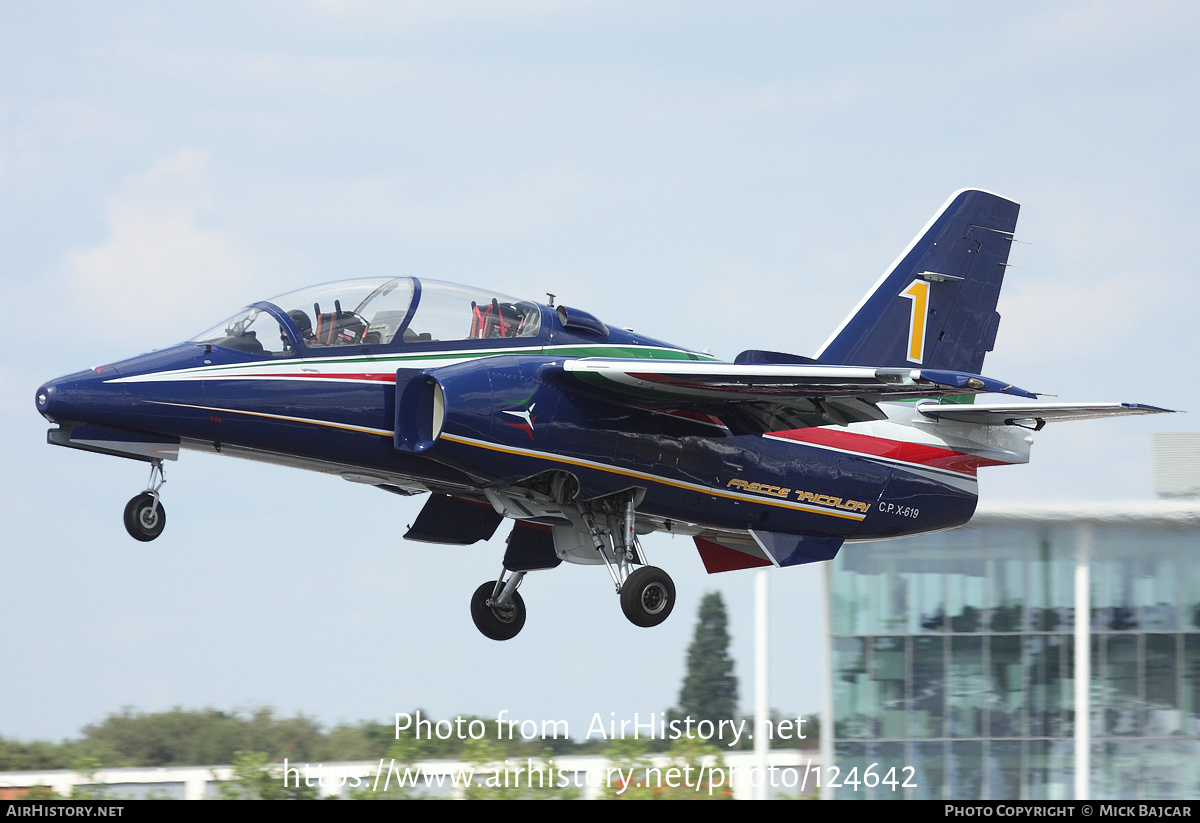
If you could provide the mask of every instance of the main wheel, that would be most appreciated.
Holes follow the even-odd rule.
[[[126,506],[124,512],[124,524],[129,534],[137,540],[144,542],[152,541],[160,535],[165,527],[166,518],[165,509],[161,501],[155,506],[154,496],[147,491],[131,499]]]
[[[621,607],[626,617],[635,625],[642,627],[651,627],[661,624],[671,613],[675,599],[675,587],[669,575],[661,569],[653,566],[646,566],[633,571],[622,586],[620,594]]]
[[[490,639],[501,641],[513,638],[521,631],[526,619],[526,609],[520,594],[514,591],[508,603],[503,608],[497,608],[488,604],[495,589],[495,581],[482,584],[475,592],[471,600],[471,615],[476,626],[482,634]]]

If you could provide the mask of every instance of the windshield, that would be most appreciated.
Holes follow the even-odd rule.
[[[268,312],[258,307],[250,307],[238,313],[228,320],[196,336],[196,341],[255,354],[270,356],[292,355],[292,340],[278,321]]]
[[[537,304],[470,287],[406,277],[402,278],[368,278],[336,282],[290,292],[267,301],[296,326],[292,333],[261,305],[248,308],[194,339],[201,342],[268,356],[294,356],[293,336],[298,331],[300,347],[310,349],[480,339],[535,338],[541,331],[540,309]]]

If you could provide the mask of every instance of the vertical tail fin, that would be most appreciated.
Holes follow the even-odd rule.
[[[954,194],[896,260],[816,355],[820,362],[839,365],[916,366],[980,373],[986,353],[993,348],[1000,317],[996,309],[1020,205],[985,191],[965,189]]]

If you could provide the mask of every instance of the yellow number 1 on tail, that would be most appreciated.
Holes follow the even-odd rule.
[[[909,330],[907,359],[911,362],[921,364],[923,360],[923,353],[928,302],[930,284],[923,280],[915,280],[899,295],[912,300],[912,305]]]

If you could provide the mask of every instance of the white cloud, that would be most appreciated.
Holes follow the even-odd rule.
[[[204,226],[201,217],[207,203],[207,156],[187,149],[162,160],[145,173],[129,180],[108,204],[108,236],[98,246],[68,254],[57,278],[66,286],[57,290],[66,300],[65,321],[88,335],[92,341],[108,341],[142,347],[158,347],[182,340],[219,319],[212,313],[233,312],[229,295],[239,293],[255,273],[246,253],[228,232]]]

